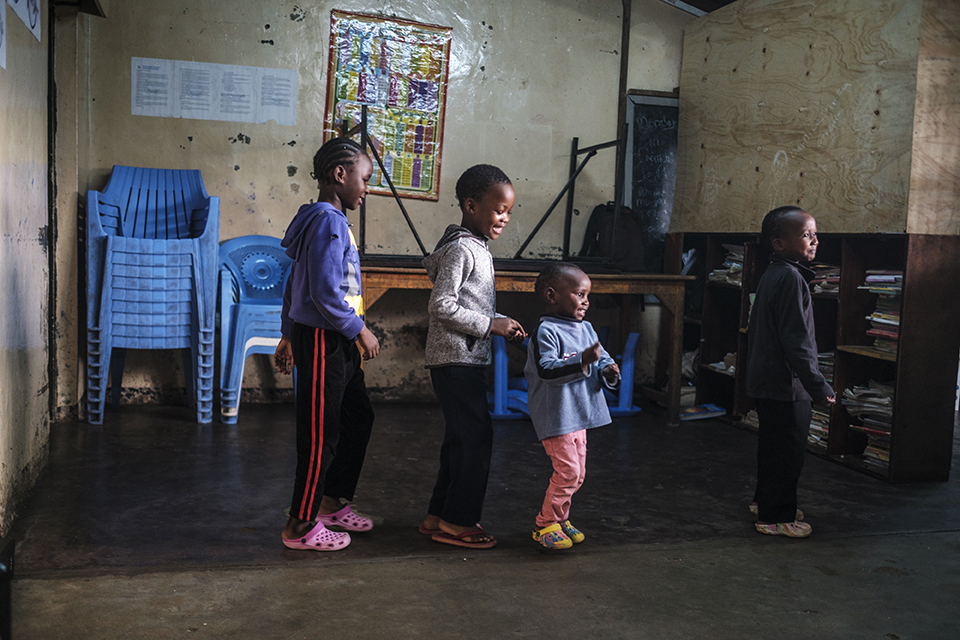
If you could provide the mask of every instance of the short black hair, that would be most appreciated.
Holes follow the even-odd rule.
[[[313,177],[321,184],[330,184],[330,173],[338,166],[352,167],[357,161],[361,154],[366,155],[365,150],[356,142],[350,138],[339,137],[331,139],[324,143],[316,153],[313,160]]]
[[[534,291],[540,298],[544,298],[545,293],[548,288],[554,287],[557,280],[566,275],[577,273],[585,273],[577,265],[567,262],[552,262],[543,268],[539,273],[535,283]]]
[[[462,208],[466,199],[480,200],[494,184],[513,184],[503,171],[496,166],[485,164],[480,164],[471,167],[465,171],[459,178],[456,185],[456,196],[459,204]]]
[[[772,210],[766,214],[762,222],[761,229],[761,244],[770,250],[774,252],[773,241],[783,237],[785,227],[790,219],[798,213],[807,213],[802,208],[795,206],[784,206]]]

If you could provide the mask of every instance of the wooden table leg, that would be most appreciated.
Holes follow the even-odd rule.
[[[656,294],[661,302],[661,309],[670,314],[669,322],[662,322],[662,327],[667,327],[669,336],[661,336],[661,342],[667,341],[669,345],[667,390],[665,399],[668,411],[668,426],[680,426],[680,388],[682,368],[682,352],[684,297],[684,291],[681,286],[678,291],[674,290]]]

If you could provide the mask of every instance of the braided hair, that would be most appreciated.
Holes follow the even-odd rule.
[[[772,251],[773,251],[773,241],[783,237],[785,225],[797,214],[806,212],[801,208],[794,206],[784,206],[772,210],[766,214],[762,222],[761,229],[761,245]]]
[[[568,262],[551,262],[541,270],[535,282],[534,291],[540,298],[544,298],[546,290],[551,287],[555,287],[555,284],[560,278],[570,274],[578,274],[584,272],[577,266]]]
[[[338,166],[351,167],[356,163],[361,154],[365,154],[364,149],[357,143],[351,139],[343,137],[338,137],[331,139],[324,143],[314,156],[313,163],[313,177],[321,184],[331,184],[331,172]]]
[[[467,199],[480,200],[494,184],[512,185],[511,181],[502,170],[492,165],[480,164],[469,168],[459,178],[456,185],[456,195],[459,205],[462,207]]]

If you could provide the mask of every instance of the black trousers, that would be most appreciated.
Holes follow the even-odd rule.
[[[757,486],[754,498],[758,505],[758,521],[770,523],[794,522],[796,514],[798,481],[804,464],[808,436],[812,414],[810,401],[782,401],[757,398],[756,405],[759,421]]]
[[[438,516],[444,521],[461,526],[472,526],[480,522],[490,467],[493,439],[493,430],[487,402],[487,385],[484,368],[465,366],[445,366],[431,369],[431,379],[445,418],[445,434],[440,454],[440,465],[435,486],[428,507],[428,514]]]
[[[294,362],[297,369],[296,396],[296,430],[297,466],[290,514],[304,521],[315,521],[322,496],[353,500],[372,429],[374,414],[365,386],[360,353],[354,341],[333,330],[316,328],[295,323],[291,337]]]

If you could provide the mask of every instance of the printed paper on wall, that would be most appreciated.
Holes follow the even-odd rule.
[[[131,61],[131,111],[132,115],[230,121],[234,122],[263,123],[274,120],[277,124],[291,126],[296,125],[297,87],[298,78],[296,70],[276,69],[209,63],[133,57]]]

